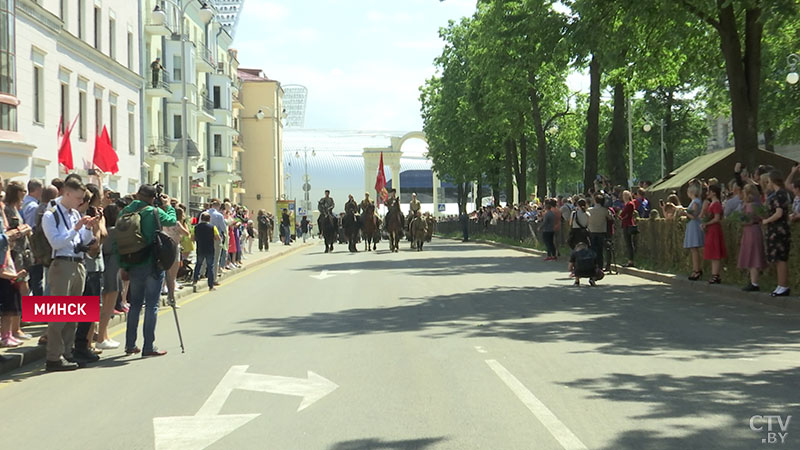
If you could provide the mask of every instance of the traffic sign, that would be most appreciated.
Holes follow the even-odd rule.
[[[446,205],[443,203],[439,203],[438,206],[438,211],[440,212],[444,212],[446,209]]]
[[[207,186],[206,187],[198,186],[194,186],[196,187],[192,187],[192,194],[196,196],[203,197],[211,197],[212,193],[212,188]]]
[[[303,189],[305,192],[309,192],[311,189],[311,185],[308,183],[304,183],[303,185]]]

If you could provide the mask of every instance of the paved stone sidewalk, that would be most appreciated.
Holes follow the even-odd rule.
[[[46,345],[38,345],[39,337],[46,332],[46,324],[39,323],[23,327],[24,331],[33,335],[33,339],[26,341],[22,346],[14,348],[8,348],[0,350],[0,355],[6,359],[0,362],[0,377],[9,372],[17,369],[25,365],[40,361],[45,357]],[[261,252],[256,249],[251,254],[244,253],[243,258],[243,263],[241,267],[223,272],[220,282],[224,283],[226,279],[238,273],[256,267],[280,256],[299,249],[318,244],[319,239],[309,239],[307,243],[295,242],[290,246],[286,246],[277,241],[270,244],[270,250]],[[176,301],[194,294],[190,284],[175,292]],[[125,323],[127,319],[127,314],[114,315],[109,324],[109,328]],[[197,292],[207,291],[207,285],[203,279],[197,284]],[[162,301],[167,297],[162,296]]]

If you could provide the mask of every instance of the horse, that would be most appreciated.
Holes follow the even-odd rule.
[[[385,227],[389,234],[390,251],[395,252],[399,252],[399,244],[403,234],[404,224],[404,218],[400,208],[399,201],[395,201],[390,208],[385,218]]]
[[[375,207],[373,204],[369,204],[364,210],[362,217],[362,233],[365,244],[365,251],[377,250],[377,244],[379,237],[378,219],[375,215]]]
[[[426,222],[427,227],[427,231],[425,239],[425,242],[431,242],[432,240],[433,233],[435,232],[436,222],[432,215],[426,215],[424,218]]]
[[[319,228],[325,240],[325,253],[333,252],[333,247],[337,237],[339,228],[338,218],[329,211],[328,211],[321,216],[318,221]]]
[[[412,248],[414,248],[418,251],[422,251],[426,236],[427,232],[427,225],[426,220],[422,217],[416,217],[411,220],[410,227],[410,237],[412,241]]]
[[[361,226],[359,217],[353,210],[347,212],[342,221],[342,227],[348,242],[348,247],[350,252],[357,252],[357,248],[356,244],[358,239]]]

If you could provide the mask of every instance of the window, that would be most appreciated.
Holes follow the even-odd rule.
[[[96,121],[95,125],[96,127],[95,135],[99,135],[102,131],[103,124],[102,115],[102,98],[95,98],[95,115]]]
[[[133,51],[134,51],[133,44],[134,43],[133,38],[133,33],[129,32],[127,34],[127,66],[130,70],[134,70],[133,67],[134,56]]]
[[[112,145],[112,147],[115,147],[117,143],[117,108],[114,104],[110,105],[109,126],[109,134]]]
[[[113,19],[109,19],[109,56],[114,60],[116,56],[116,21]]]
[[[220,109],[222,108],[221,103],[221,91],[220,86],[214,86],[213,89],[213,98],[214,108],[216,109]]]
[[[85,0],[78,0],[78,36],[81,40],[85,39],[84,21],[85,7]]]
[[[10,94],[12,96],[16,96],[15,71],[15,0],[7,0],[5,1],[0,1],[0,24],[4,24],[0,29],[0,93]],[[0,103],[0,130],[17,131],[17,113],[16,104],[6,103]]]
[[[62,83],[60,91],[61,111],[60,110],[61,117],[61,121],[60,125],[62,134],[66,132],[67,125],[69,120],[69,86]]]
[[[85,141],[87,134],[87,106],[86,91],[79,91],[79,139]]]
[[[65,27],[68,25],[67,19],[68,15],[68,9],[69,11],[68,4],[67,5],[68,0],[60,0],[59,5],[59,16],[62,21],[63,22]]]
[[[182,81],[182,68],[181,57],[178,55],[173,55],[173,81]]]
[[[130,155],[135,155],[135,124],[134,113],[130,112],[128,114],[128,147]]]
[[[218,157],[222,156],[222,135],[218,134],[214,134],[214,156]]]
[[[34,122],[39,124],[43,123],[43,115],[44,105],[42,68],[38,66],[34,66],[33,73],[33,92],[34,96],[33,103],[34,112],[33,117]]]
[[[97,50],[101,51],[101,9],[96,7],[94,9],[94,46]]]
[[[182,124],[181,115],[174,115],[173,118],[173,137],[176,139],[180,139],[182,136]]]

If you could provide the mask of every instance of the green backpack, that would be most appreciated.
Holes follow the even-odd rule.
[[[120,256],[120,261],[129,264],[137,264],[143,261],[149,254],[150,243],[146,242],[142,232],[141,221],[141,212],[149,206],[147,204],[139,209],[123,213],[119,218],[115,226],[118,252]]]

